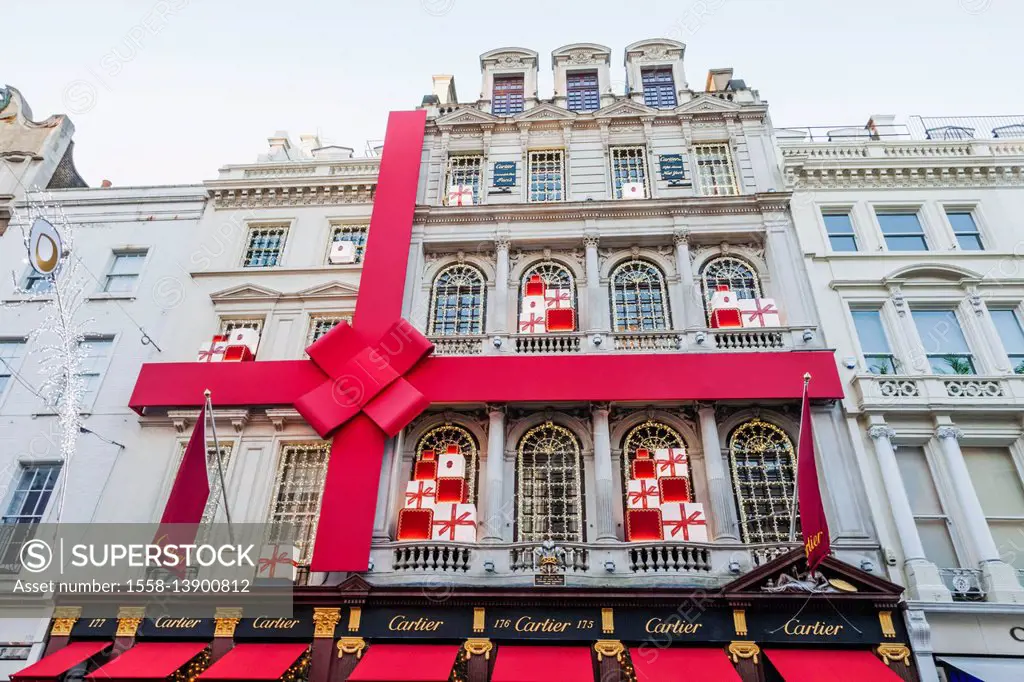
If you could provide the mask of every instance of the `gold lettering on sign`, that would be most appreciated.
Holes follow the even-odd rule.
[[[645,625],[645,631],[649,633],[660,634],[697,634],[702,626],[702,623],[690,623],[679,620],[675,622],[666,622],[659,618],[651,618]]]
[[[835,636],[840,634],[844,626],[836,624],[831,625],[821,621],[817,621],[812,624],[801,624],[800,621],[794,618],[786,622],[783,629],[787,635],[820,635]]]
[[[444,620],[432,620],[422,617],[414,619],[409,619],[403,615],[397,615],[389,621],[388,629],[392,631],[425,631],[430,632],[437,631],[443,624]]]
[[[175,618],[165,618],[159,618],[154,621],[154,626],[161,629],[174,628],[186,628],[186,629],[198,627],[202,621],[199,619]]]
[[[299,619],[292,619],[278,618],[274,619],[268,618],[256,618],[253,622],[253,629],[293,629],[302,621]]]
[[[523,616],[518,619],[515,624],[515,630],[518,632],[547,632],[562,633],[567,631],[571,624],[569,621],[556,621],[549,618],[539,621],[535,621],[528,616]]]

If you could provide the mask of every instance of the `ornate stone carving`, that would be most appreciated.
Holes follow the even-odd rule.
[[[618,640],[597,640],[594,645],[595,652],[597,653],[598,661],[602,661],[604,657],[613,658],[622,663],[625,648],[622,642]]]
[[[689,245],[690,234],[689,230],[681,229],[673,232],[673,242],[677,245]]]
[[[873,425],[868,430],[869,436],[873,439],[878,439],[883,438],[891,440],[895,437],[896,433],[894,429],[887,425]]]
[[[118,624],[115,637],[129,637],[134,638],[144,616],[144,607],[121,607],[118,612]]]
[[[584,236],[583,243],[586,248],[597,248],[599,244],[599,237],[593,234]]]
[[[522,67],[526,66],[521,56],[513,53],[498,54],[495,59],[497,64],[503,68],[514,67]]]
[[[72,628],[80,616],[82,611],[81,607],[58,607],[54,609],[53,620],[50,632],[51,636],[70,636]]]
[[[568,55],[570,63],[575,65],[579,65],[599,63],[598,55],[595,54],[590,51],[580,49],[582,50],[573,50]]]
[[[643,51],[641,57],[641,61],[658,61],[670,59],[669,53],[667,48],[662,46],[652,46]]]
[[[733,641],[728,646],[728,651],[734,663],[736,663],[741,659],[746,660],[751,659],[756,666],[759,662],[760,649],[756,643],[748,641]]]
[[[337,657],[341,658],[346,655],[355,655],[357,659],[361,658],[362,653],[366,647],[366,643],[364,639],[360,637],[344,637],[338,640],[337,647],[338,652]]]
[[[878,653],[887,666],[893,663],[900,663],[909,666],[910,662],[910,649],[904,644],[882,644],[877,649]]]
[[[313,613],[314,629],[314,638],[333,638],[337,624],[340,620],[341,614],[339,608],[315,608]]]
[[[493,649],[493,644],[489,639],[483,638],[469,638],[464,644],[464,648],[468,657],[483,655],[485,660],[489,660],[491,652]]]
[[[962,439],[964,434],[961,428],[950,425],[945,425],[937,428],[935,432],[936,437],[940,439],[952,438],[958,441]]]
[[[903,317],[907,315],[907,310],[905,298],[899,286],[893,286],[890,290],[890,299],[894,306],[899,316]]]
[[[216,611],[214,638],[233,638],[236,627],[242,616],[242,609],[238,608],[218,608]]]

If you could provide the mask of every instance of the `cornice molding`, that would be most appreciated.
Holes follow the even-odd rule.
[[[358,181],[348,181],[343,179],[309,178],[309,181],[300,185],[283,186],[281,182],[255,187],[245,182],[235,182],[209,187],[208,192],[215,209],[357,204],[372,204],[376,189],[376,177]]]

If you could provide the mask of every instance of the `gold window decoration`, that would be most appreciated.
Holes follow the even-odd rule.
[[[416,450],[416,457],[418,461],[425,450],[433,451],[439,455],[445,453],[450,445],[457,445],[461,453],[465,458],[466,464],[466,473],[465,478],[469,503],[476,503],[478,486],[478,446],[476,440],[468,430],[461,426],[453,424],[443,424],[432,429],[423,435],[418,442]],[[501,452],[494,456],[502,456]]]
[[[440,271],[434,280],[431,292],[429,326],[430,335],[454,336],[483,334],[486,288],[483,274],[475,267],[462,263],[449,266]]]
[[[701,281],[706,318],[710,321],[710,312],[709,303],[718,286],[723,285],[732,290],[738,299],[749,299],[758,298],[762,296],[759,278],[751,265],[741,259],[730,256],[721,256],[708,261],[701,270]]]
[[[646,158],[646,149],[642,146],[610,147],[613,185],[613,198],[621,199],[623,195],[623,185],[627,183],[639,183],[643,186],[644,198],[650,198]]]
[[[288,233],[288,225],[267,226],[251,227],[248,233],[242,266],[248,268],[274,267],[280,265]]]
[[[529,176],[529,202],[543,202],[562,201],[564,197],[564,161],[563,150],[542,150],[529,152],[528,160]]]
[[[623,439],[622,449],[623,477],[623,494],[625,500],[626,483],[632,476],[632,463],[636,458],[637,449],[647,449],[653,459],[655,450],[669,448],[684,448],[685,444],[681,434],[670,426],[654,420],[647,420],[632,428]],[[692,492],[692,480],[689,488]]]
[[[728,143],[694,145],[693,152],[695,159],[698,182],[703,196],[723,196],[739,194],[730,147]]]
[[[441,190],[444,205],[448,205],[448,189],[454,185],[465,185],[471,187],[473,192],[473,205],[481,203],[481,188],[483,157],[479,155],[469,155],[459,154],[449,156],[445,175],[446,181]]]
[[[338,325],[342,321],[351,322],[351,317],[346,315],[311,315],[307,339],[307,347]]]
[[[298,563],[304,566],[310,564],[317,523],[322,505],[323,491],[330,451],[330,443],[322,441],[283,443],[270,507],[271,536],[267,542],[294,542],[299,556]],[[283,538],[273,537],[275,532],[280,532],[279,524],[289,524],[292,536]]]
[[[611,294],[614,331],[655,331],[668,329],[668,299],[663,275],[660,269],[651,263],[639,260],[630,260],[616,267],[611,276]]]
[[[794,482],[795,450],[788,435],[775,425],[756,418],[735,428],[729,440],[729,458],[743,541],[749,543],[775,543],[788,541]]]
[[[582,542],[585,538],[585,514],[582,478],[581,446],[576,436],[568,429],[550,422],[546,422],[527,431],[518,444],[516,474],[516,541],[541,541],[549,539],[555,541]]]

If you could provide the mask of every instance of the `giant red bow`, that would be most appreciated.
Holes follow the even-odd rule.
[[[320,436],[325,438],[333,431],[362,411],[389,436],[394,436],[430,405],[426,397],[404,379],[404,375],[433,350],[433,345],[417,330],[401,318],[373,346],[369,345],[357,331],[343,321],[309,347],[307,352],[313,362],[328,375],[328,380],[296,400],[295,407]]]

